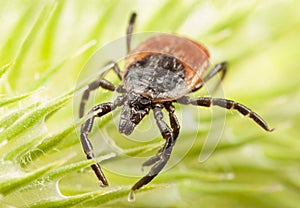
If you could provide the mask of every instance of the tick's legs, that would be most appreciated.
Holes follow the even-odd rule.
[[[93,116],[86,121],[86,122],[82,124],[81,129],[81,133],[80,138],[81,136],[81,142],[85,153],[87,157],[87,159],[94,159],[93,148],[91,143],[89,139],[88,140],[88,135],[91,131],[93,126],[94,120],[96,117],[100,117],[108,113],[113,110],[118,106],[122,105],[123,101],[123,97],[118,97],[114,103],[108,102],[110,103],[106,103],[100,104],[94,107],[90,110],[88,114],[92,114]],[[100,163],[96,163],[92,165],[91,166],[97,177],[101,182],[101,186],[105,186],[109,185],[103,173],[99,164]]]
[[[81,99],[79,111],[79,116],[80,118],[83,117],[85,108],[85,105],[88,100],[91,91],[92,91],[96,89],[100,86],[101,87],[108,90],[113,91],[115,90],[115,86],[110,82],[104,79],[99,79],[89,84],[87,89],[84,92]]]
[[[171,124],[172,128],[174,128],[172,132],[171,128],[163,121],[163,115],[162,110],[163,106],[160,104],[156,104],[153,108],[154,116],[155,118],[160,131],[163,137],[166,141],[164,147],[160,149],[156,156],[155,156],[151,158],[142,165],[150,165],[154,164],[154,165],[150,170],[147,175],[146,175],[142,178],[131,188],[131,192],[128,199],[132,200],[134,199],[134,195],[133,191],[134,191],[149,183],[153,178],[157,176],[159,172],[163,169],[170,157],[171,152],[176,141],[179,130],[179,125],[177,119],[174,114],[174,107],[171,105],[167,105],[167,109],[169,112]]]
[[[120,80],[122,80],[122,73],[117,63],[113,61],[111,61],[107,63],[106,66],[107,68],[108,66],[107,70],[106,70],[102,73],[100,74],[100,78],[102,78],[104,74],[105,73],[111,69],[113,69],[113,70],[117,75]]]
[[[204,78],[200,83],[198,83],[192,91],[193,92],[197,91],[198,90],[203,87],[203,85],[218,73],[222,73],[220,79],[215,87],[212,91],[213,92],[218,88],[221,82],[224,78],[226,74],[227,70],[227,66],[228,66],[227,62],[222,62],[218,64],[217,64]]]
[[[110,62],[109,64],[108,62],[107,68],[105,71],[100,74],[100,78],[94,81],[88,85],[88,87],[84,92],[81,99],[79,111],[79,117],[81,118],[84,114],[85,105],[89,97],[91,91],[95,90],[99,87],[101,87],[104,89],[110,90],[111,91],[115,91],[115,87],[112,83],[105,79],[103,79],[104,73],[111,69],[113,69],[120,79],[122,78],[122,74],[118,66],[115,62]]]
[[[100,74],[100,78],[97,80],[91,83],[86,90],[85,90],[81,100],[79,112],[79,117],[81,118],[84,114],[85,103],[86,103],[89,97],[90,92],[98,88],[99,86],[105,89],[113,91],[115,90],[115,88],[112,83],[104,79],[103,80],[103,76],[108,70],[113,69],[116,74],[118,75],[119,79],[122,79],[122,73],[119,68],[117,64],[115,62],[111,62],[107,64],[107,66],[112,65],[112,66],[107,68],[105,71]],[[136,17],[136,13],[132,13],[131,18],[130,16],[129,24],[127,28],[126,36],[127,52],[128,53],[130,52],[131,48],[131,40],[132,34],[134,27]]]
[[[257,114],[247,107],[239,103],[235,102],[234,101],[221,98],[202,97],[194,99],[192,99],[186,96],[183,97],[177,100],[178,103],[185,104],[190,104],[200,106],[209,107],[214,105],[219,106],[223,108],[230,109],[234,109],[238,111],[240,113],[245,116],[249,116],[252,119],[260,126],[265,130],[268,131],[272,131],[275,129],[270,129],[265,121]]]
[[[175,140],[178,136],[180,128],[179,122],[178,122],[177,118],[174,113],[175,111],[175,109],[171,102],[167,102],[163,104],[169,113],[170,124],[173,131],[172,133]],[[142,171],[144,167],[147,166],[153,165],[155,163],[159,160],[160,160],[162,152],[164,149],[164,147],[160,149],[156,155],[150,158],[142,164]]]
[[[176,116],[174,113],[175,112],[175,108],[172,104],[172,102],[165,102],[164,105],[167,110],[169,113],[170,124],[173,131],[173,137],[176,139],[178,136],[180,128],[180,125]]]
[[[132,33],[134,28],[136,16],[137,16],[136,13],[132,13],[131,15],[127,29],[126,36],[127,51],[127,55],[131,50],[131,41]]]

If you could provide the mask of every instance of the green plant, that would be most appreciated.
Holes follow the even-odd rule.
[[[0,192],[1,207],[104,207],[121,206],[170,207],[218,207],[297,207],[299,203],[300,180],[299,151],[300,147],[299,134],[300,113],[298,103],[300,98],[299,87],[299,70],[300,5],[298,1],[181,1],[177,0],[155,1],[110,1],[106,0],[96,1],[63,1],[49,0],[45,1],[1,0],[0,5],[0,45],[1,49],[0,62],[0,113]],[[175,32],[200,41],[210,49],[213,62],[228,60],[231,65],[223,86],[226,97],[239,101],[254,109],[264,117],[276,131],[270,134],[262,131],[248,119],[242,119],[235,113],[227,113],[226,124],[220,142],[214,152],[205,163],[199,163],[198,158],[206,136],[210,129],[210,114],[206,114],[207,109],[187,108],[181,109],[191,112],[200,112],[201,117],[190,117],[193,123],[201,123],[200,129],[182,129],[173,157],[186,154],[187,145],[194,144],[187,154],[178,164],[162,174],[149,185],[140,191],[135,202],[126,202],[130,186],[138,179],[120,175],[107,171],[107,177],[111,184],[109,188],[103,189],[98,187],[94,176],[89,167],[93,161],[86,161],[75,130],[83,121],[74,121],[72,103],[74,92],[81,89],[82,85],[76,86],[80,72],[93,54],[106,43],[123,36],[127,25],[127,19],[132,11],[137,11],[138,17],[136,32],[152,31]],[[155,152],[161,144],[160,139],[140,145],[117,143],[124,138],[116,131],[112,116],[108,116],[97,125],[112,131],[111,135],[121,150],[130,155],[146,154],[149,150]],[[118,157],[105,151],[96,159],[108,163],[118,162]],[[109,95],[105,94],[96,98],[100,101]]]

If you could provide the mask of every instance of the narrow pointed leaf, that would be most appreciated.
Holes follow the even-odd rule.
[[[37,179],[43,177],[44,174],[58,165],[61,162],[56,162],[51,164],[43,166],[43,167],[34,171],[27,173],[19,174],[21,175],[17,177],[13,177],[7,176],[7,177],[4,181],[0,181],[0,192],[2,195],[6,195],[11,192],[22,187],[24,187],[32,182]],[[6,177],[4,176],[2,179],[3,179]],[[11,173],[14,174],[16,173]]]
[[[25,94],[12,97],[7,97],[9,98],[5,97],[6,98],[0,97],[0,107],[13,103],[17,102],[25,98],[26,98],[32,94],[33,93],[27,93]]]
[[[37,123],[42,121],[45,117],[46,115],[51,113],[59,109],[67,103],[73,97],[71,96],[65,96],[58,99],[56,99],[45,104],[41,104],[38,108],[26,114],[19,119],[11,126],[4,131],[3,130],[0,134],[0,141],[2,141],[5,139],[9,140],[10,139],[24,132],[29,128],[33,126]]]

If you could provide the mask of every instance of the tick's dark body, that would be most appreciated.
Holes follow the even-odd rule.
[[[142,94],[152,99],[154,102],[164,100],[174,100],[174,98],[181,97],[188,88],[185,82],[185,75],[184,66],[176,58],[168,56],[161,54],[154,54],[143,58],[130,66],[128,68],[124,76],[124,87],[127,92],[134,92],[138,94]]]
[[[122,94],[113,102],[100,104],[92,108],[89,113],[94,115],[82,125],[81,132],[81,140],[83,147],[88,159],[94,159],[92,146],[87,136],[91,131],[95,117],[100,117],[108,113],[118,107],[123,105],[120,117],[119,132],[127,135],[131,134],[135,127],[149,112],[151,108],[158,127],[165,141],[165,145],[159,150],[157,154],[146,161],[143,166],[152,166],[149,172],[132,187],[130,195],[130,199],[134,199],[133,191],[138,189],[150,182],[163,168],[168,160],[179,133],[180,126],[174,113],[175,109],[172,103],[175,102],[183,104],[189,104],[207,107],[214,105],[229,109],[236,109],[242,114],[250,117],[263,128],[268,131],[272,131],[263,120],[262,118],[248,108],[243,105],[230,100],[219,98],[203,97],[192,99],[185,95],[199,89],[211,78],[218,73],[222,73],[221,79],[224,77],[227,66],[226,61],[217,65],[203,78],[204,72],[208,69],[209,63],[209,53],[203,46],[189,39],[174,35],[160,35],[147,39],[139,45],[133,50],[130,50],[130,43],[135,17],[133,13],[127,32],[127,47],[128,55],[126,59],[125,68],[124,72],[121,72],[116,64],[112,63],[111,67],[122,81],[123,85],[116,87],[111,83],[103,78],[104,74],[101,74],[99,79],[91,83],[84,92],[80,106],[80,117],[84,116],[84,111],[85,103],[89,97],[90,91],[97,89],[99,86],[105,89],[118,92]],[[102,185],[107,187],[108,183],[100,167],[99,162],[91,166]],[[163,119],[162,108],[168,110],[170,127]]]

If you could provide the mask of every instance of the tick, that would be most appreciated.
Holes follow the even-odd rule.
[[[116,63],[112,62],[110,67],[99,76],[97,80],[89,84],[82,96],[79,112],[79,118],[83,117],[84,113],[85,104],[89,97],[90,92],[100,87],[107,90],[114,91],[120,94],[113,102],[102,103],[95,106],[87,113],[92,116],[84,122],[81,127],[81,142],[85,153],[88,159],[94,159],[93,148],[88,136],[92,129],[95,117],[101,117],[119,107],[123,106],[120,117],[119,128],[119,132],[126,135],[130,135],[134,129],[149,112],[152,109],[154,113],[154,118],[162,136],[165,140],[164,146],[158,151],[156,155],[150,158],[141,165],[144,166],[152,166],[149,172],[132,186],[128,199],[134,199],[134,191],[139,189],[154,179],[161,171],[168,161],[179,134],[180,126],[175,114],[175,109],[172,103],[189,104],[197,106],[209,107],[215,105],[223,108],[236,110],[244,116],[248,116],[266,131],[272,131],[260,116],[247,107],[232,100],[220,98],[206,97],[191,98],[187,95],[198,90],[209,80],[217,74],[221,72],[221,81],[224,77],[227,69],[227,62],[223,62],[214,66],[212,70],[204,77],[204,73],[209,67],[209,52],[204,46],[190,39],[176,35],[170,34],[161,34],[147,39],[138,45],[135,49],[131,50],[131,39],[136,17],[136,13],[132,13],[126,33],[127,53],[124,70],[122,72]],[[108,186],[108,182],[98,162],[91,166],[102,186]],[[104,78],[105,72],[112,69],[122,82],[119,86],[115,86],[109,81]],[[169,118],[169,125],[164,121],[162,111],[163,107],[167,110]]]

